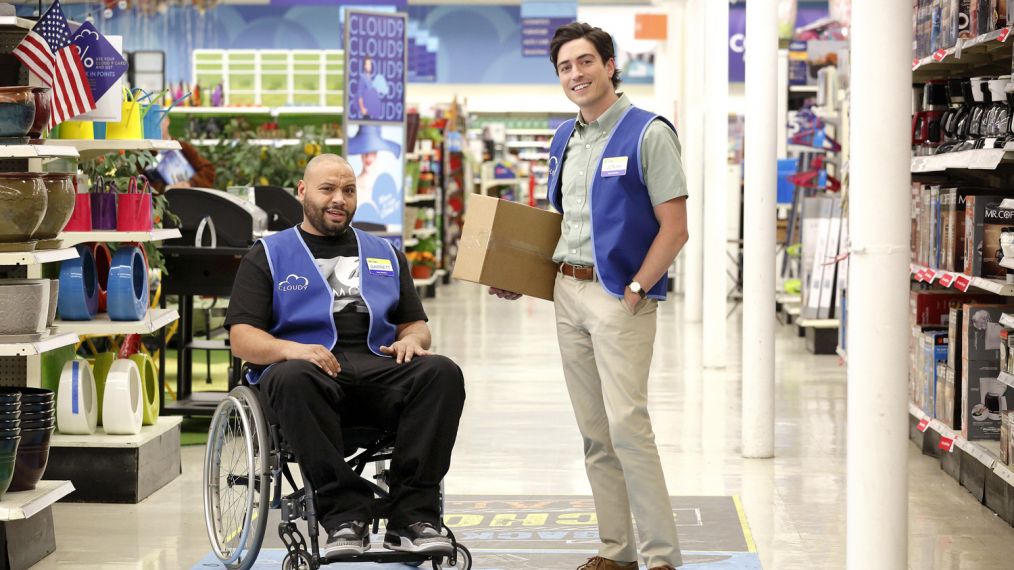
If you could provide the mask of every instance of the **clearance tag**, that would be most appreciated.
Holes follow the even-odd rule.
[[[628,161],[628,156],[621,156],[619,157],[603,158],[602,162],[601,177],[613,177],[625,175]]]
[[[389,259],[377,258],[367,258],[367,262],[368,270],[370,274],[386,276],[394,276],[394,272],[392,263]]]

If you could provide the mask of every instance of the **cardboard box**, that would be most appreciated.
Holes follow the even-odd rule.
[[[960,391],[956,389],[954,370],[948,366],[942,365],[942,370],[938,370],[938,378],[936,408],[934,416],[936,418],[952,429],[960,429],[960,421],[955,421],[955,412],[960,413],[956,406],[960,401]],[[957,401],[954,399],[958,397]]]
[[[562,218],[560,214],[473,193],[468,200],[466,217],[453,274],[453,278],[477,283],[552,301],[558,267],[552,258],[560,238]]]
[[[961,346],[963,360],[971,361],[990,361],[999,366],[1000,356],[1000,333],[1003,328],[999,321],[1004,312],[1012,310],[1010,305],[984,304],[969,303],[963,306]]]
[[[992,440],[997,442],[1000,438],[1001,416],[1014,402],[1014,389],[997,380],[999,373],[999,360],[983,361],[964,360],[963,364],[964,374],[962,381],[962,435],[969,440]]]
[[[938,365],[946,366],[947,352],[947,331],[942,331],[925,332],[923,336],[924,363],[923,376],[921,388],[922,392],[921,398],[922,404],[921,408],[929,415],[934,415],[936,404],[938,376],[937,375]]]
[[[1014,210],[1000,209],[1000,204],[1005,197],[993,195],[970,195],[966,197],[965,222],[965,251],[964,274],[989,278],[1005,278],[1007,270],[999,265],[996,254],[1000,249],[1000,235],[1002,228],[1014,226]]]
[[[1000,446],[1000,456],[1001,460],[1004,465],[1010,465],[1012,456],[1011,451],[1012,444],[1014,444],[1011,437],[1011,431],[1014,426],[1014,410],[1008,410],[1003,413],[1001,419]]]
[[[955,188],[941,190],[941,207],[943,250],[943,269],[954,272],[962,271],[964,267],[965,233],[965,217],[966,197]]]
[[[989,293],[964,293],[951,289],[930,289],[928,290],[914,290],[910,292],[910,325],[949,325],[948,317],[951,306],[966,303],[1000,303],[1005,298]]]

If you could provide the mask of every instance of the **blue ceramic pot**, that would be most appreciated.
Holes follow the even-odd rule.
[[[31,87],[26,86],[0,87],[0,137],[25,137],[31,128],[35,118],[35,97]]]

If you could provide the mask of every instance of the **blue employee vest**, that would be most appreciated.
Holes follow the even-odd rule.
[[[610,134],[594,176],[590,191],[591,231],[596,273],[604,289],[613,296],[622,297],[625,289],[641,266],[660,228],[644,181],[640,152],[644,134],[653,120],[660,120],[675,132],[674,126],[661,116],[630,106]],[[567,146],[575,127],[575,120],[571,119],[558,128],[551,143],[550,157],[549,200],[559,212],[563,213],[562,186],[562,172]],[[663,277],[648,290],[648,297],[664,301],[667,291],[667,280]],[[627,160],[624,168],[621,156]]]
[[[338,339],[333,313],[334,292],[316,264],[297,227],[260,239],[265,249],[274,286],[273,292],[272,325],[268,332],[276,338],[306,344],[319,344],[333,349]],[[400,269],[396,253],[390,243],[383,239],[353,228],[357,237],[360,262],[360,293],[371,314],[367,339],[370,350],[381,357],[380,346],[390,346],[396,339],[396,327],[388,317],[400,300]],[[252,374],[247,378],[255,384],[261,374]]]

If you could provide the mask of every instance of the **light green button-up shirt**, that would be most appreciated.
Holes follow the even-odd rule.
[[[560,240],[554,254],[554,261],[587,266],[595,264],[591,240],[591,219],[588,201],[593,178],[599,175],[598,167],[609,136],[631,103],[626,95],[620,94],[619,99],[595,121],[585,124],[578,113],[575,131],[567,146],[561,175],[564,213]],[[681,161],[681,146],[675,133],[661,121],[654,121],[646,130],[641,149],[641,159],[646,186],[653,206],[680,197],[687,196],[687,184]]]

